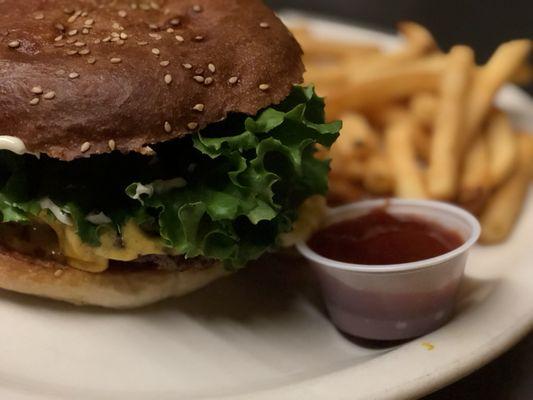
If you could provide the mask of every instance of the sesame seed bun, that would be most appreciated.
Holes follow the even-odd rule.
[[[260,109],[279,102],[288,95],[293,84],[301,82],[304,69],[301,60],[301,49],[280,20],[259,0],[165,0],[143,1],[67,0],[5,0],[0,3],[0,135],[16,136],[24,142],[28,151],[66,160],[117,150],[124,152],[143,152],[143,146],[179,137],[223,119],[231,112],[254,114]]]
[[[120,309],[140,307],[168,298],[182,296],[204,286],[229,273],[218,263],[213,263],[199,257],[184,262],[186,268],[182,270],[163,270],[151,268],[110,269],[102,273],[89,273],[54,262],[32,257],[2,248],[0,248],[0,288],[22,293],[64,301],[79,305],[90,305]]]

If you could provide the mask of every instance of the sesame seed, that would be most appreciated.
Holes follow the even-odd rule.
[[[148,42],[144,41],[140,41],[136,43],[138,44],[136,45],[143,46],[148,45]]]
[[[201,112],[203,112],[205,108],[205,105],[200,103],[198,104],[196,104],[193,108],[193,110]]]
[[[12,41],[8,43],[8,47],[14,49],[20,47],[21,43],[19,40],[16,40]]]
[[[198,13],[202,11],[202,7],[199,5],[194,5],[192,9],[193,9],[193,11]]]
[[[174,29],[169,27],[170,28],[167,28],[166,32],[171,34],[172,33],[174,32]]]
[[[54,274],[55,277],[59,277],[63,275],[62,274],[65,272],[63,270],[59,269],[55,271]]]
[[[157,40],[161,40],[162,38],[163,37],[159,34],[155,33],[149,33],[149,36]]]
[[[80,76],[79,74],[75,72],[72,72],[67,76],[71,79],[75,79],[79,77]]]
[[[205,38],[203,36],[199,35],[195,37],[194,40],[197,41],[201,41]]]
[[[41,12],[36,13],[34,15],[34,19],[39,20],[45,19],[44,18],[44,14]]]
[[[86,46],[86,43],[84,42],[78,41],[74,43],[74,46],[78,47],[82,47]]]
[[[112,139],[111,138],[108,142],[108,146],[110,149],[110,150],[114,151],[116,147],[116,144],[114,140]]]
[[[54,47],[63,47],[66,45],[63,43],[54,43]]]
[[[111,35],[113,38],[119,38],[120,36],[121,35],[117,32],[112,32]]]
[[[265,83],[263,83],[259,85],[259,89],[263,91],[265,91],[269,89],[270,87],[270,85]]]
[[[158,5],[155,1],[151,1],[150,3],[150,7],[155,10],[159,10],[160,8],[159,3]]]
[[[111,63],[116,64],[121,63],[122,61],[122,59],[117,57],[113,57],[115,58],[111,58],[110,61]]]
[[[266,22],[261,22],[259,25],[260,27],[264,29],[267,29],[271,26]]]
[[[213,73],[215,73],[216,69],[215,65],[211,63],[209,63],[208,66],[209,71]]]
[[[204,76],[196,75],[192,78],[196,81],[200,83],[203,83],[205,80]]]
[[[179,26],[181,21],[178,18],[174,18],[169,21],[170,25],[175,26]]]
[[[46,92],[43,96],[43,98],[47,100],[51,100],[55,98],[56,94],[54,91],[50,91]]]
[[[77,11],[72,15],[71,15],[67,21],[68,23],[72,23],[76,21],[77,18],[81,15],[81,11]]]
[[[170,85],[168,84],[172,83],[172,76],[170,74],[166,74],[164,77],[164,80],[167,85]]]
[[[77,34],[78,32],[78,30],[76,29],[72,29],[74,30],[70,30],[68,33],[69,36],[73,36]]]
[[[87,59],[87,63],[90,64],[94,64],[96,62],[96,58],[94,57],[90,57]]]
[[[152,48],[152,50],[151,50],[154,55],[159,56],[160,54],[160,50],[157,48]]]
[[[65,28],[63,24],[59,23],[57,23],[56,25],[55,23],[55,28],[60,31],[63,32],[65,31]]]
[[[204,85],[207,85],[205,86],[212,84],[214,80],[212,79],[214,78],[208,77],[207,78],[206,77],[204,81]]]
[[[65,7],[63,10],[64,13],[68,15],[70,15],[74,13],[74,9],[73,9],[69,7]]]
[[[76,50],[68,50],[67,49],[66,54],[70,56],[78,54],[78,51]]]
[[[187,127],[191,130],[193,130],[197,128],[198,127],[198,123],[194,122],[191,122],[187,124]]]
[[[79,54],[82,55],[86,55],[90,53],[90,50],[86,48],[87,49],[83,49],[79,51]]]
[[[123,18],[125,18],[127,16],[127,12],[124,10],[120,10],[119,12],[118,10],[118,15]]]
[[[232,84],[232,85],[237,83],[238,82],[238,78],[237,76],[232,76],[234,77],[230,77],[228,80],[229,83]]]
[[[83,17],[87,17],[88,16],[88,12],[85,11],[81,13],[82,18]]]
[[[183,36],[179,35],[176,35],[175,37],[178,42],[184,42],[184,40],[185,40]]]
[[[101,43],[101,39],[95,39],[94,42],[94,44],[100,44]]]
[[[160,27],[156,24],[149,24],[149,28],[153,30],[158,30],[159,28]]]
[[[88,19],[83,23],[87,26],[90,26],[94,24],[94,19]]]
[[[75,38],[70,38],[68,39],[67,40],[67,44],[72,44],[76,42],[78,40]]]
[[[63,39],[63,35],[59,35],[53,39],[55,40],[53,41],[57,42],[61,41]]]
[[[160,64],[160,66],[165,67],[167,67],[170,63],[170,61],[166,60],[165,61],[161,61]]]
[[[85,35],[89,34],[90,30],[89,32],[89,29],[85,28],[82,29],[82,34]]]
[[[164,126],[164,128],[165,132],[170,133],[172,132],[172,128],[171,124],[167,121],[165,121]]]
[[[120,28],[122,28],[120,24],[116,22],[115,22],[112,24],[112,28],[116,30],[123,30]]]
[[[105,37],[103,40],[102,38],[102,42],[108,42],[112,39],[110,38],[112,37],[109,36]]]
[[[38,94],[38,95],[43,93],[43,90],[41,86],[36,86],[32,88],[31,91],[34,94]]]
[[[185,63],[181,65],[186,69],[192,69],[192,65],[188,63]]]
[[[122,32],[120,33],[120,37],[123,41],[124,40],[128,39],[128,35],[126,33]]]
[[[31,99],[29,103],[31,105],[35,105],[39,104],[40,99],[36,97],[32,99]]]
[[[89,142],[85,142],[81,145],[80,150],[83,153],[87,152],[90,148],[91,147],[91,143]]]
[[[137,3],[131,3],[130,6],[131,9],[134,10],[138,9],[138,7],[139,7]]]

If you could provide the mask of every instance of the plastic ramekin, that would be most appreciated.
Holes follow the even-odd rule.
[[[409,215],[434,223],[458,233],[464,241],[461,246],[440,256],[415,262],[390,265],[364,265],[341,262],[326,258],[315,252],[304,242],[298,243],[296,247],[303,256],[308,259],[318,275],[324,299],[332,321],[341,331],[357,337],[376,340],[401,340],[421,336],[440,327],[448,321],[452,315],[458,290],[462,279],[469,250],[479,238],[480,227],[476,218],[465,210],[443,202],[424,200],[385,199],[358,202],[328,210],[324,223],[325,226],[344,220],[353,218],[366,214],[376,208],[385,207],[388,212],[394,215]]]

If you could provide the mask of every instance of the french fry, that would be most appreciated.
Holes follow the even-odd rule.
[[[341,133],[337,141],[332,147],[332,155],[349,159],[350,158],[363,159],[367,157],[372,153],[376,151],[379,145],[379,138],[377,134],[363,115],[354,113],[347,113],[342,115],[343,126]]]
[[[346,110],[357,110],[366,108],[408,97],[420,91],[435,91],[438,85],[439,77],[445,65],[443,56],[438,55],[424,58],[405,65],[400,66],[394,70],[378,71],[371,75],[360,76],[356,82],[352,81],[329,96],[327,109],[328,117],[335,118],[339,116]]]
[[[414,95],[411,99],[409,105],[410,112],[417,118],[419,123],[426,129],[432,129],[434,124],[436,113],[437,115],[438,102],[438,98],[434,93],[426,92],[422,92]]]
[[[333,178],[335,177],[330,177],[329,182],[328,203],[332,205],[341,204],[358,200],[364,195],[363,191],[358,187],[354,185],[350,182],[343,179]]]
[[[385,148],[389,159],[393,176],[396,183],[395,192],[396,196],[402,198],[427,198],[427,193],[424,184],[423,174],[417,159],[413,139],[413,131],[418,129],[415,119],[409,114],[405,113],[392,119],[385,131]]]
[[[510,41],[499,46],[498,48],[489,60],[475,75],[467,104],[466,111],[465,129],[462,142],[462,148],[463,150],[474,140],[475,136],[479,134],[481,125],[485,119],[492,105],[493,99],[496,93],[506,81],[508,81],[524,62],[531,51],[532,44],[530,40],[523,39]]]
[[[363,188],[374,195],[386,195],[394,192],[394,178],[391,171],[391,167],[389,159],[383,152],[380,151],[375,153],[369,158],[365,164],[363,179]]]
[[[486,206],[480,218],[482,230],[480,241],[487,244],[498,243],[506,239],[510,233],[520,214],[527,192],[529,180],[529,173],[528,169],[533,158],[533,150],[523,135],[519,141],[520,153],[520,160],[519,165],[510,178],[502,186],[497,189],[488,201]]]
[[[518,152],[517,137],[514,133],[510,122],[507,116],[501,112],[494,112],[489,119],[487,129],[487,140],[489,153],[490,167],[490,176],[492,185],[497,186],[505,180],[513,171],[517,164]]]
[[[407,39],[407,45],[406,47],[412,51],[421,53],[439,50],[438,47],[432,34],[426,28],[419,24],[411,21],[403,21],[397,24],[398,31]]]
[[[449,200],[456,196],[460,158],[458,154],[460,137],[464,127],[464,111],[468,86],[474,66],[474,55],[471,48],[464,46],[455,46],[449,53],[446,69],[442,77],[440,88],[440,99],[436,113],[433,137],[431,145],[427,177],[429,194],[436,199]]]
[[[361,160],[340,157],[336,157],[332,152],[332,160],[330,165],[331,169],[330,175],[334,178],[339,179],[343,179],[347,181],[356,182],[360,182],[363,178],[365,162]]]
[[[466,208],[475,214],[478,214],[486,200],[491,188],[489,155],[487,141],[485,136],[481,135],[476,140],[467,153],[466,156],[460,181],[459,194],[459,203]]]

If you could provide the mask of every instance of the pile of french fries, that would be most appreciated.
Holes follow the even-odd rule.
[[[393,196],[403,198],[429,198],[457,203],[477,215],[482,225],[482,242],[489,243],[501,242],[509,235],[525,201],[529,184],[533,176],[533,136],[514,129],[507,114],[495,107],[494,98],[499,89],[508,82],[527,82],[532,76],[528,61],[532,46],[531,40],[514,40],[500,45],[485,65],[477,66],[473,49],[464,45],[453,46],[447,54],[440,50],[430,32],[415,22],[399,23],[398,30],[405,40],[399,49],[387,52],[372,45],[316,38],[305,26],[294,27],[293,32],[304,49],[307,70],[305,81],[316,85],[318,93],[326,97],[328,119],[342,119],[344,124],[340,137],[328,155],[332,160],[329,202],[338,204],[373,196]]]

